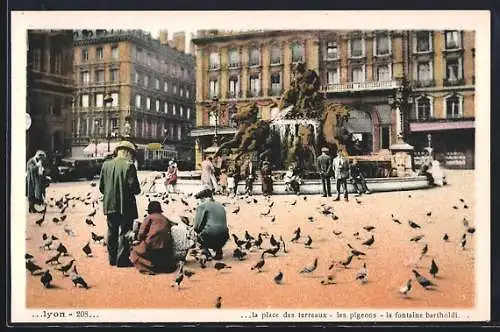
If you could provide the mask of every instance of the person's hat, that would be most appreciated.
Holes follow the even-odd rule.
[[[136,148],[134,144],[132,142],[128,141],[122,141],[117,145],[116,149],[123,148],[129,149],[130,150],[134,152],[136,152]]]
[[[266,160],[265,161],[264,159],[263,164],[270,164],[270,162]]]
[[[174,162],[172,159],[170,162],[169,160],[169,165],[173,165],[174,163]]]
[[[322,147],[321,150],[321,152],[329,152],[329,149],[326,147]]]
[[[203,186],[202,190],[198,192],[195,196],[196,199],[201,199],[209,197],[212,197],[213,193],[211,188],[207,185]]]
[[[148,205],[147,211],[149,214],[154,213],[162,213],[163,211],[161,207],[161,203],[157,201],[150,201]]]

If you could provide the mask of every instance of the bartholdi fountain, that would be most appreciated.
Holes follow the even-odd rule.
[[[232,118],[239,128],[232,139],[220,145],[213,157],[224,156],[227,162],[227,167],[232,169],[237,162],[240,166],[247,162],[251,162],[258,168],[262,160],[266,159],[278,170],[274,172],[274,194],[285,194],[282,176],[287,168],[292,165],[297,166],[302,170],[305,181],[301,186],[301,193],[313,194],[321,192],[321,184],[316,166],[316,158],[322,146],[327,146],[334,157],[339,149],[349,156],[356,149],[347,126],[349,119],[349,109],[346,105],[326,103],[325,97],[320,91],[320,82],[316,71],[306,69],[304,63],[299,63],[294,66],[290,88],[285,91],[279,100],[274,101],[276,106],[270,120],[258,119],[258,106],[254,103],[239,108]],[[367,178],[367,184],[372,192],[379,191],[418,189],[427,187],[426,178],[414,176],[410,173],[399,173],[399,177]],[[195,191],[199,188],[189,188],[200,184],[199,180],[192,180],[180,175],[179,187],[187,191]],[[402,157],[412,169],[410,154],[404,158],[399,150],[392,158],[390,162],[392,169],[400,167]],[[260,183],[258,179],[254,184],[254,193],[259,195],[261,188]],[[239,188],[243,191],[244,185],[240,184]],[[377,158],[373,157],[374,163]]]

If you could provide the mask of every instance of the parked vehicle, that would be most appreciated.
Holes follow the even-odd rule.
[[[58,167],[58,173],[59,181],[65,181],[75,180],[83,178],[90,180],[94,179],[95,176],[100,174],[100,171],[105,158],[101,157],[86,157],[84,158],[65,158],[61,160],[61,163]]]

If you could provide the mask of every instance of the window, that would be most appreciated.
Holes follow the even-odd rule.
[[[327,73],[327,84],[330,85],[336,84],[340,84],[339,69],[337,68],[333,70],[329,70]]]
[[[330,59],[337,59],[338,57],[338,46],[336,42],[328,42],[327,45],[327,58]]]
[[[146,109],[149,110],[151,109],[151,98],[149,97],[147,97],[146,102]]]
[[[103,107],[103,94],[96,94],[96,104],[95,102],[96,107]]]
[[[229,98],[234,98],[238,97],[239,89],[239,80],[238,76],[231,76],[229,80]]]
[[[142,61],[143,56],[143,52],[141,48],[137,48],[136,52],[136,56],[135,60]]]
[[[250,96],[251,96],[255,97],[260,95],[260,78],[258,74],[254,74],[250,76],[249,80],[250,92]]]
[[[184,92],[183,88],[180,88],[180,96],[183,97],[184,96]]]
[[[358,37],[350,40],[350,57],[362,57],[364,54],[364,46],[363,39]]]
[[[52,72],[56,74],[61,74],[62,72],[62,55],[60,50],[51,50],[54,52],[51,54],[51,58]]]
[[[446,49],[457,49],[460,47],[459,40],[459,31],[446,31],[445,34],[445,45]]]
[[[156,90],[160,90],[160,83],[159,79],[155,79],[155,88]]]
[[[84,62],[88,61],[88,49],[84,48],[86,49],[82,49],[82,53],[81,57],[82,62]]]
[[[111,119],[110,120],[110,124],[111,130],[115,131],[116,130],[118,129],[118,120],[117,118],[113,118]]]
[[[190,93],[189,89],[186,89],[185,93],[186,91],[186,98],[189,98],[190,94]]]
[[[165,80],[163,88],[164,90],[164,92],[168,92],[168,84]]]
[[[114,107],[118,107],[119,105],[119,94],[117,93],[112,93],[111,96],[113,100],[112,99],[112,103],[111,106]]]
[[[229,64],[228,67],[231,68],[235,68],[239,67],[239,53],[237,49],[235,48],[228,50],[228,60]]]
[[[275,96],[281,94],[281,73],[279,72],[275,72],[271,74],[271,95]]]
[[[117,69],[113,69],[111,70],[110,71],[110,81],[115,83],[119,81],[119,71]]]
[[[390,145],[390,127],[388,126],[383,126],[385,127],[381,127],[381,149],[389,149]]]
[[[151,54],[149,53],[147,53],[146,58],[146,62],[148,66],[151,66],[151,59],[152,61],[151,57]]]
[[[85,94],[81,96],[81,106],[84,108],[88,108],[89,106],[89,95],[87,94]]]
[[[176,113],[176,105],[174,104],[172,104],[172,113],[175,117]]]
[[[218,69],[220,66],[220,62],[219,53],[217,52],[212,52],[211,54],[210,52],[209,63],[209,68],[212,69]]]
[[[184,115],[184,111],[183,106],[180,106],[180,117],[183,117]]]
[[[144,78],[144,87],[148,87],[149,85],[149,79],[148,75],[145,75]]]
[[[430,62],[419,62],[417,66],[417,77],[418,81],[420,81],[424,82],[432,80],[432,76],[431,71]]]
[[[177,87],[174,83],[173,88],[173,93],[176,94],[177,92]]]
[[[391,79],[391,77],[389,65],[382,65],[377,67],[377,80],[380,81],[390,81]]]
[[[304,60],[304,49],[303,45],[297,42],[297,43],[292,44],[292,62],[303,62]]]
[[[142,104],[141,95],[136,95],[135,102],[136,109],[137,108],[141,108],[142,106]]]
[[[156,99],[155,104],[155,109],[158,113],[160,110],[160,100]]]
[[[119,58],[119,50],[118,46],[112,46],[111,51],[112,58],[115,60],[118,60]]]
[[[375,54],[378,55],[386,55],[391,53],[390,40],[388,35],[384,33],[385,34],[379,34],[376,36],[375,43]]]
[[[257,47],[251,47],[249,53],[249,66],[256,66],[260,65],[260,49]]]
[[[462,75],[461,74],[460,62],[459,59],[446,59],[446,77],[447,81],[452,82],[456,81],[460,79]]]
[[[216,116],[214,112],[209,112],[209,125],[211,126],[215,126],[217,121],[216,120]]]
[[[430,98],[426,97],[421,97],[416,100],[416,119],[419,120],[429,120],[431,117],[431,102]]]
[[[211,79],[209,82],[209,98],[218,97],[219,93],[218,79]]]
[[[85,71],[81,73],[81,77],[82,81],[83,84],[88,85],[90,82],[90,73],[87,71]]]
[[[99,83],[103,83],[104,81],[104,70],[97,70],[96,73],[96,82]]]
[[[140,78],[140,76],[138,72],[136,70],[134,73],[134,82],[135,84],[139,84]]]
[[[102,60],[104,56],[103,49],[102,47],[98,47],[97,49],[96,47],[96,59],[98,60]]]
[[[34,49],[33,52],[33,61],[32,66],[33,70],[40,71],[41,69],[41,50],[39,49]]]
[[[168,102],[164,102],[164,113],[168,113]]]
[[[87,121],[83,119],[80,122],[79,134],[82,136],[86,136],[88,130]]]
[[[418,31],[416,34],[416,52],[427,52],[431,51],[431,35],[429,31]]]
[[[447,118],[457,118],[462,116],[462,111],[461,98],[457,95],[453,95],[445,99],[446,106]]]
[[[273,64],[280,64],[281,62],[281,50],[280,46],[276,45],[272,45],[271,50],[271,59],[270,63]]]
[[[357,67],[352,69],[352,82],[357,83],[364,82],[364,71],[362,67]]]
[[[178,125],[177,130],[177,139],[180,140],[182,139],[182,129],[180,125]]]
[[[191,115],[190,117],[191,110],[188,106],[187,111],[187,115],[186,113],[187,119],[190,119]]]

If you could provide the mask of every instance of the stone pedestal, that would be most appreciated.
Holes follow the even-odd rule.
[[[390,146],[390,150],[392,155],[391,160],[391,167],[396,170],[396,177],[405,177],[412,176],[414,171],[413,158],[414,147],[405,142],[400,139],[397,143]]]

